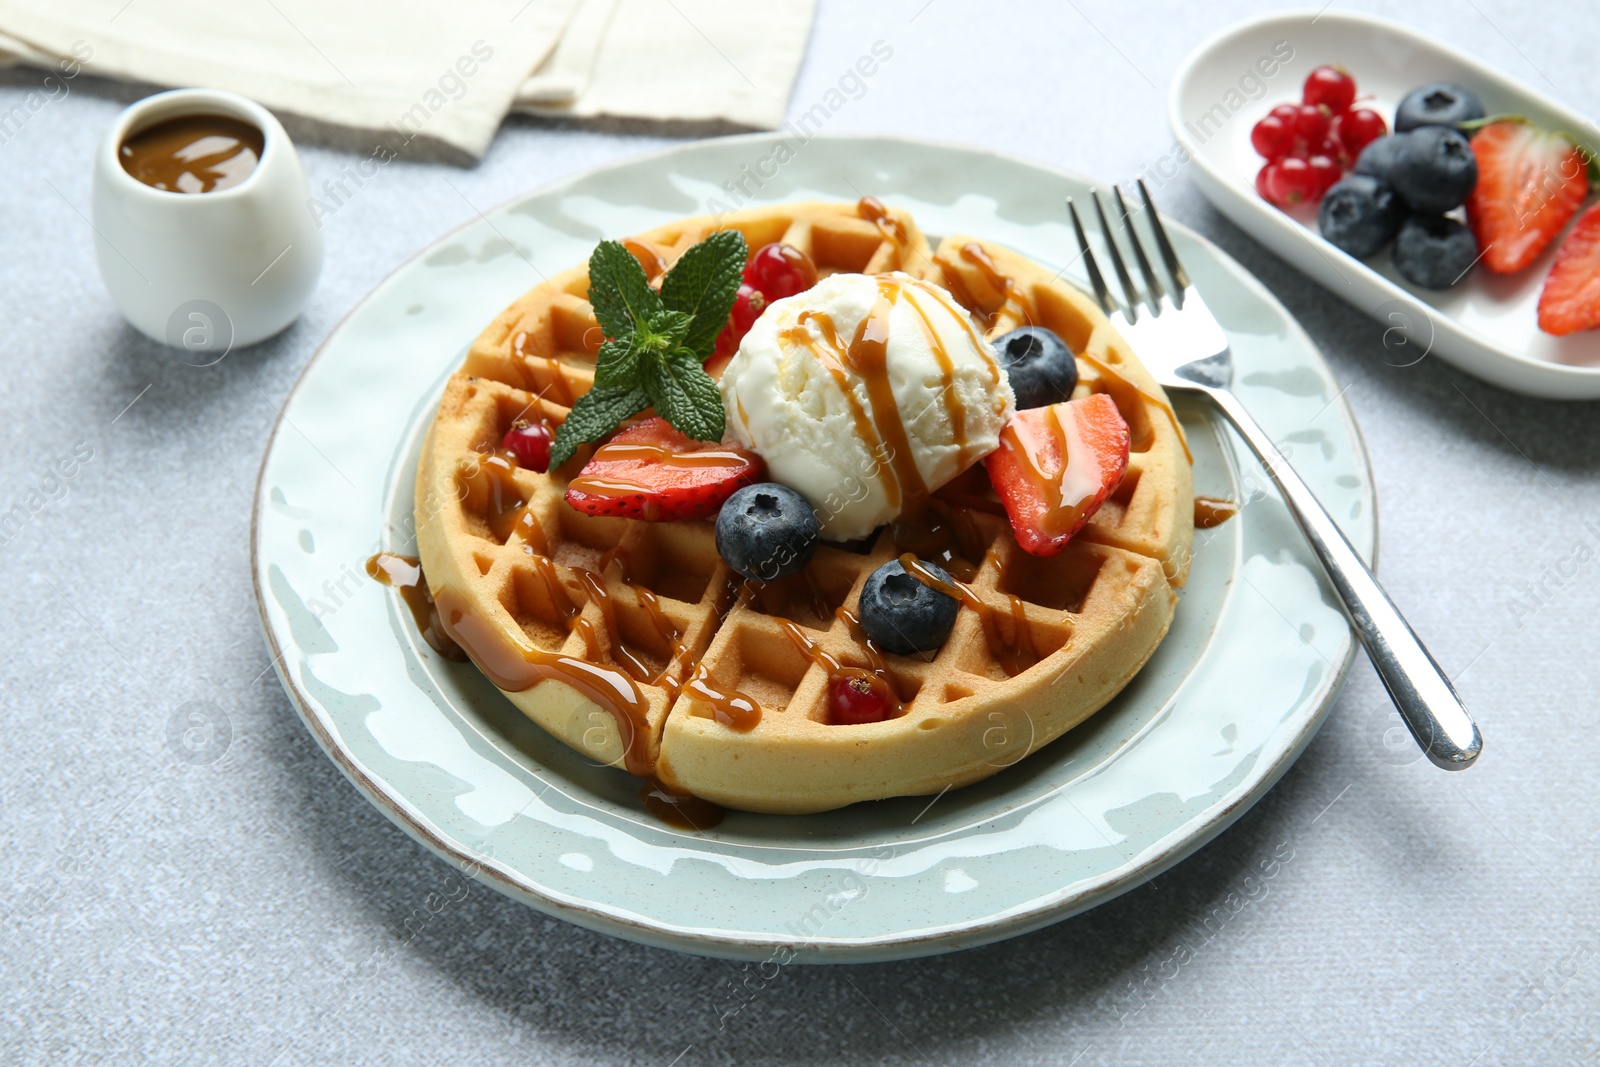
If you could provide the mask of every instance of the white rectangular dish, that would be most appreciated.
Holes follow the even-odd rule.
[[[1365,261],[1353,258],[1319,236],[1314,204],[1287,213],[1260,198],[1253,183],[1263,162],[1250,143],[1250,128],[1276,104],[1299,101],[1304,77],[1316,66],[1330,62],[1347,68],[1357,81],[1358,94],[1392,123],[1395,105],[1412,88],[1431,81],[1454,81],[1477,92],[1489,115],[1521,114],[1540,126],[1568,133],[1591,155],[1600,147],[1600,128],[1570,109],[1466,55],[1399,24],[1369,16],[1323,10],[1275,14],[1238,24],[1200,45],[1177,70],[1169,95],[1169,119],[1180,147],[1195,164],[1192,174],[1206,196],[1229,218],[1271,250],[1383,325],[1373,336],[1386,363],[1409,366],[1431,354],[1505,389],[1553,399],[1600,399],[1600,330],[1556,338],[1539,330],[1535,309],[1559,240],[1530,267],[1512,276],[1495,276],[1480,268],[1454,289],[1433,293],[1402,280],[1385,251]]]

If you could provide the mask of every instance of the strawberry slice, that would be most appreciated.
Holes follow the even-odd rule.
[[[1110,396],[1093,394],[1065,403],[1020,412],[1001,430],[999,447],[985,459],[989,477],[1005,507],[1018,543],[1032,556],[1058,555],[1119,484],[1128,465],[1130,432]]]
[[[1538,324],[1546,332],[1558,336],[1600,327],[1600,204],[1595,204],[1581,215],[1558,249],[1554,264],[1543,288],[1538,306]]]
[[[725,500],[738,488],[761,480],[764,465],[758,455],[740,448],[693,440],[657,416],[621,431],[599,448],[566,490],[565,500],[577,510],[590,515],[631,517],[648,521],[672,521],[704,518],[715,514]]]
[[[1478,130],[1471,141],[1480,176],[1467,202],[1467,218],[1483,254],[1482,264],[1493,273],[1507,274],[1522,270],[1538,257],[1578,211],[1589,190],[1588,166],[1582,152],[1565,135],[1541,129],[1517,118],[1493,122]]]

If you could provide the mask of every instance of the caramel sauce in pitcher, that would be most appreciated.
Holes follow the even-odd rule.
[[[243,183],[257,170],[264,147],[263,131],[246,122],[219,114],[185,115],[163,121],[128,136],[118,148],[118,159],[125,171],[140,182],[155,189],[180,194],[203,194],[225,190]]]

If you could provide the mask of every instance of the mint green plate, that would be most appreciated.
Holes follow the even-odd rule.
[[[384,280],[327,339],[287,401],[262,465],[254,515],[253,570],[264,631],[286,691],[319,744],[372,802],[433,852],[534,908],[598,930],[660,946],[749,960],[871,961],[945,952],[1016,935],[1095,906],[1171,866],[1219,833],[1271,787],[1315,733],[1353,657],[1353,634],[1268,478],[1203,409],[1179,407],[1195,456],[1196,492],[1244,501],[1239,517],[1197,537],[1194,565],[1170,634],[1147,666],[1112,704],[1067,736],[985,781],[935,798],[903,798],[800,818],[733,812],[710,833],[678,832],[644,813],[631,777],[590,763],[531,724],[472,667],[444,662],[423,644],[395,595],[362,575],[363,560],[378,548],[409,552],[415,458],[444,380],[482,326],[544,275],[585,260],[596,242],[732,203],[724,184],[760,168],[759,202],[872,195],[911,211],[928,234],[967,232],[1009,245],[1080,280],[1061,200],[1087,193],[1085,181],[1035,164],[965,148],[896,139],[819,137],[784,154],[771,134],[698,143],[605,168],[521,197],[440,241]],[[1269,293],[1219,250],[1175,225],[1176,248],[1233,341],[1240,395],[1368,556],[1376,523],[1371,476],[1356,427],[1313,343]]]

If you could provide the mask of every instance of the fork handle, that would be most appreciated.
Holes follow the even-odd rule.
[[[1236,396],[1229,391],[1202,387],[1259,457],[1280,490],[1342,600],[1344,608],[1404,722],[1423,751],[1436,766],[1449,770],[1469,768],[1481,753],[1482,736],[1448,678],[1315,495]]]

